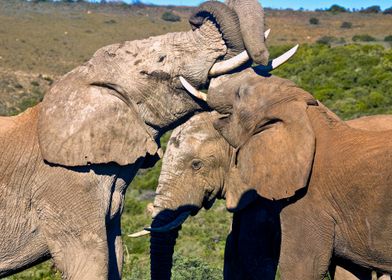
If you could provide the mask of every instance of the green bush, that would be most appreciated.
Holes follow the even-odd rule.
[[[367,34],[362,34],[360,35],[354,35],[352,38],[353,41],[356,42],[361,42],[359,41],[366,42],[370,42],[375,41],[377,40],[373,37]]]
[[[352,28],[352,23],[350,22],[343,22],[340,27],[345,29],[349,29]]]
[[[162,15],[162,20],[172,22],[177,22],[181,21],[181,17],[171,12],[164,12]]]
[[[341,6],[334,4],[336,5],[332,5],[327,11],[329,11],[335,13],[347,12],[347,9]]]
[[[360,13],[380,13],[381,11],[381,10],[380,6],[376,5],[372,6],[371,6],[367,8],[360,10]]]
[[[314,17],[313,17],[309,19],[309,23],[313,25],[318,25],[319,23],[319,19]]]
[[[203,260],[198,258],[188,258],[184,256],[180,255],[174,255],[174,261],[172,273],[172,280],[187,280],[191,279],[196,280],[221,280],[223,273],[221,269],[217,267],[214,267],[207,263]]]
[[[300,86],[311,93],[341,117],[345,119],[357,117],[363,115],[386,113],[392,113],[392,49],[386,49],[382,46],[378,45],[354,45],[340,46],[332,48],[324,45],[315,45],[313,46],[302,46],[299,50],[295,57],[283,66],[273,72],[276,75],[290,79],[294,81]],[[282,47],[271,50],[271,57],[286,50]]]
[[[337,40],[337,38],[332,36],[322,36],[324,37],[320,37],[316,42],[319,44],[325,45],[329,45]]]
[[[385,37],[384,40],[386,42],[392,42],[392,35],[389,35]]]
[[[388,8],[383,11],[383,14],[392,14],[392,7]]]

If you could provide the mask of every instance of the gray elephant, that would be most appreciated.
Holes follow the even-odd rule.
[[[389,141],[392,131],[370,132],[349,127],[309,94],[288,81],[274,77],[262,77],[247,69],[241,73],[218,78],[209,87],[208,104],[225,115],[215,118],[213,131],[210,119],[200,115],[193,118],[185,125],[175,130],[170,141],[165,156],[154,208],[153,234],[176,234],[186,215],[195,214],[202,206],[209,208],[216,198],[224,198],[228,209],[233,212],[233,231],[227,242],[225,261],[225,278],[230,279],[234,275],[241,275],[242,279],[261,279],[251,275],[263,275],[263,279],[273,279],[278,263],[282,279],[322,279],[330,265],[331,258],[337,264],[357,273],[364,267],[367,274],[371,269],[387,273],[392,273],[392,260],[391,195],[389,170],[391,166]],[[168,220],[167,226],[155,227],[155,220]],[[379,123],[376,119],[370,126],[378,130]]]
[[[202,4],[191,20],[193,31],[174,33],[147,39],[112,45],[99,49],[88,62],[70,72],[53,85],[41,104],[17,116],[0,118],[0,277],[10,275],[51,258],[67,279],[120,279],[123,259],[120,222],[125,191],[138,169],[153,165],[159,157],[159,137],[166,131],[178,125],[205,106],[186,92],[179,81],[180,74],[190,80],[195,87],[208,86],[209,78],[231,70],[253,58],[257,62],[266,62],[269,52],[251,53],[255,50],[265,50],[264,37],[258,38],[257,45],[243,39],[242,30],[249,37],[250,32],[259,35],[264,33],[264,26],[259,24],[246,27],[251,21],[251,13],[261,9],[257,1],[253,0],[242,8],[234,2],[231,7],[219,2],[210,2]],[[235,56],[240,53],[240,60]]]

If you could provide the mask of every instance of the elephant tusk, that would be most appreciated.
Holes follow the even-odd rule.
[[[174,221],[173,221],[164,226],[156,228],[145,228],[146,231],[153,232],[164,233],[172,230],[179,227],[188,217],[190,215],[190,211],[189,211],[181,213]]]
[[[277,68],[286,62],[297,52],[299,46],[297,43],[297,45],[282,55],[277,58],[270,61],[267,66],[261,65],[259,65],[252,68],[259,71],[268,72],[269,72]]]
[[[271,29],[269,29],[264,32],[264,36],[265,40],[267,39],[270,33]]]
[[[186,79],[181,76],[179,78],[181,83],[188,92],[195,97],[204,101],[207,101],[207,94],[203,93],[204,92],[199,91],[190,84]]]
[[[216,76],[222,75],[234,70],[235,69],[246,63],[250,58],[247,52],[248,51],[244,51],[234,57],[224,61],[216,63],[213,65],[209,72],[209,76],[213,77]],[[265,39],[267,39],[270,33],[271,29],[268,29],[264,34]]]
[[[149,235],[150,233],[150,232],[146,230],[144,230],[131,234],[128,235],[129,237],[134,238],[143,237],[141,236]]]

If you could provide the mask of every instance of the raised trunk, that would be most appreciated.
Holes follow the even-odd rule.
[[[269,53],[265,44],[264,31],[264,14],[261,4],[256,0],[227,0],[226,4],[236,12],[238,16],[240,24],[241,32],[244,44],[247,51],[255,63],[260,64],[266,65],[268,62]]]
[[[242,37],[240,31],[240,25],[239,20],[235,12],[228,7],[224,4],[219,2],[211,2],[206,2],[200,5],[199,9],[192,15],[189,21],[193,28],[199,28],[203,24],[206,19],[208,19],[215,22],[219,28],[228,49],[227,53],[224,57],[224,59],[228,59],[240,53],[245,49]]]

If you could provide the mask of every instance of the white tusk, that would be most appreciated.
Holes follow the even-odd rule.
[[[213,77],[216,76],[222,75],[234,70],[247,62],[250,58],[247,52],[248,51],[244,51],[234,57],[224,61],[216,63],[213,65],[209,72],[209,76]],[[267,39],[270,33],[271,29],[269,29],[265,31],[264,35],[265,39]]]
[[[188,92],[195,97],[204,101],[207,101],[207,95],[204,93],[200,91],[199,91],[190,84],[186,79],[181,76],[179,78],[181,83]]]
[[[269,29],[265,31],[264,34],[264,38],[267,39],[270,33],[271,29]]]
[[[297,43],[297,45],[282,55],[272,61],[272,68],[275,69],[286,62],[287,61],[297,52],[299,46]]]
[[[249,56],[247,52],[248,51],[244,51],[234,57],[230,58],[230,59],[215,63],[212,67],[209,72],[209,76],[213,77],[225,74],[239,67],[249,61]]]
[[[128,235],[129,237],[134,238],[143,237],[141,236],[149,235],[150,233],[150,232],[146,230],[144,230]]]
[[[297,45],[282,55],[270,61],[267,66],[262,65],[256,66],[255,65],[254,69],[257,70],[265,72],[269,72],[277,68],[286,62],[297,52],[299,46],[297,43]]]

